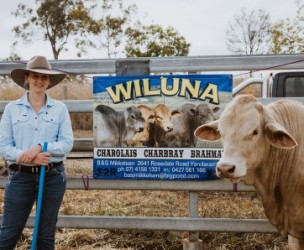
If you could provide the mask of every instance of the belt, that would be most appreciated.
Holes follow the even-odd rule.
[[[23,172],[27,173],[38,174],[40,173],[40,166],[28,166],[20,164],[11,164],[9,167],[10,170]],[[61,161],[59,162],[53,163],[49,163],[49,164],[45,166],[45,172],[48,172],[52,170],[57,168],[58,167],[64,163]]]

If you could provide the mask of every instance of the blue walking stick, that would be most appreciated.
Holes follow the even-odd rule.
[[[40,168],[39,185],[38,194],[36,210],[36,214],[35,219],[34,228],[31,246],[31,250],[35,250],[36,248],[36,241],[38,232],[39,224],[41,209],[42,199],[44,182],[45,170],[45,166],[43,165],[42,164]],[[43,149],[42,151],[45,152],[47,151],[48,142],[44,142]]]

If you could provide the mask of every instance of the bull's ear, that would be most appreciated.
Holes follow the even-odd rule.
[[[173,117],[177,117],[182,115],[182,113],[181,113],[177,110],[173,110],[171,113],[172,118]]]
[[[290,149],[295,147],[299,144],[297,142],[293,137],[293,136],[288,133],[285,128],[278,123],[276,122],[270,122],[266,124],[266,135],[269,142],[274,146],[279,148]]]
[[[213,121],[213,122],[203,125],[199,126],[194,132],[194,135],[198,138],[202,140],[212,141],[220,139],[220,134],[218,130],[218,121]]]

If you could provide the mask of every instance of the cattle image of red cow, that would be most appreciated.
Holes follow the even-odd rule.
[[[201,125],[208,123],[214,120],[216,114],[220,108],[218,107],[211,108],[208,103],[201,103],[197,106],[190,103],[186,103],[181,106],[176,110],[182,114],[182,115],[172,118],[172,122],[174,129],[170,132],[165,135],[169,147],[196,147],[197,139],[194,135],[195,129]]]
[[[117,111],[108,106],[104,105],[98,105],[94,111],[94,147],[115,147],[128,146],[132,138],[135,134],[143,131],[145,123],[140,111],[134,106],[129,107],[122,111]]]
[[[173,125],[171,121],[171,119],[174,117],[182,115],[177,111],[170,112],[169,108],[166,105],[162,104],[158,104],[153,110],[153,115],[149,118],[153,120],[152,121],[149,125],[149,139],[147,143],[148,148],[149,147],[167,147],[168,145],[165,137],[166,133],[167,133],[173,130]]]
[[[153,109],[145,105],[139,105],[137,108],[142,112],[142,116],[145,118],[146,126],[142,132],[135,135],[132,139],[132,146],[138,146],[159,147],[167,147],[167,142],[165,136],[166,134],[174,129],[171,121],[173,118],[181,115],[180,111],[171,111],[166,105],[162,104],[157,104]]]
[[[195,134],[200,139],[211,141],[221,138],[224,150],[223,154],[216,167],[217,175],[235,182],[242,180],[247,184],[252,184],[261,197],[265,213],[268,219],[278,230],[282,235],[289,235],[289,244],[291,249],[304,249],[304,136],[303,132],[304,126],[304,107],[302,103],[290,100],[280,100],[263,106],[255,97],[248,95],[239,95],[228,104],[218,120],[200,127],[196,129]]]

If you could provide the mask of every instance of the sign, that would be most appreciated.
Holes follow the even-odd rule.
[[[130,76],[94,77],[93,87],[94,123],[94,144],[93,177],[99,179],[125,179],[148,180],[208,180],[217,179],[215,172],[215,166],[222,153],[222,148],[220,142],[207,143],[199,140],[194,136],[195,129],[199,126],[217,119],[225,106],[232,99],[232,75],[217,75],[172,75],[150,76]]]

